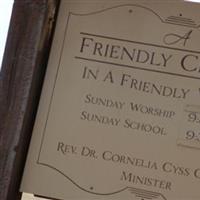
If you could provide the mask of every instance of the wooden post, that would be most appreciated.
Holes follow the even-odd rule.
[[[47,63],[56,18],[56,14],[59,6],[59,0],[15,0],[7,42],[2,68],[0,75],[0,200],[17,200],[21,199],[19,188],[24,166],[31,135],[40,95],[43,80]]]

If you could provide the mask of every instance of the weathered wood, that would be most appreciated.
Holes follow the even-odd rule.
[[[59,0],[15,0],[7,42],[2,68],[0,75],[0,157],[0,200],[18,200],[22,197],[19,191],[20,182],[24,166],[27,151],[31,135],[33,125],[38,103],[48,58],[55,22],[57,10],[59,4]]]

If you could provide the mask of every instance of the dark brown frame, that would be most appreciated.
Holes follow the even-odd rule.
[[[8,36],[0,78],[0,200],[21,200],[21,193],[19,192],[19,188],[31,135],[38,104],[46,68],[54,30],[59,4],[59,0],[15,0]]]

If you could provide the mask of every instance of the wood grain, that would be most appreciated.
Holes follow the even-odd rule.
[[[2,68],[0,75],[0,200],[18,200],[22,198],[19,189],[20,183],[31,135],[40,95],[44,76],[47,64],[56,18],[57,12],[59,5],[59,0],[15,0],[7,42]]]

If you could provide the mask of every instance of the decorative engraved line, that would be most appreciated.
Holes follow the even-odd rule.
[[[190,104],[192,105],[189,104],[185,106],[187,107],[183,110],[186,112],[192,113],[196,113],[200,114],[200,105],[194,105]]]
[[[183,23],[171,22],[166,22],[169,24],[177,25],[186,26],[191,28],[195,28],[195,26],[193,25],[183,25]]]
[[[171,16],[167,18],[170,19],[175,19],[185,21],[189,21],[193,22],[195,21],[189,18],[180,17],[176,16]]]
[[[166,21],[170,24],[183,25],[184,27],[184,25],[190,28],[195,28],[196,26],[197,25],[183,23],[182,22],[168,21]]]
[[[176,25],[183,26],[191,28],[196,28],[196,29],[200,27],[200,26],[189,25],[185,25],[182,23],[168,22],[167,21],[165,22],[169,24]]]
[[[165,20],[171,22],[182,23],[188,25],[195,25],[196,27],[196,23],[194,22],[184,21],[172,19],[167,19]]]
[[[187,109],[188,107],[196,109],[200,109],[200,105],[196,105],[188,104],[186,105]]]
[[[62,43],[61,50],[61,54],[60,54],[58,66],[56,70],[56,75],[54,80],[52,92],[50,100],[48,107],[47,115],[45,123],[43,132],[41,142],[39,149],[39,153],[38,155],[37,162],[39,165],[40,154],[41,156],[42,149],[46,134],[46,130],[48,122],[51,109],[52,101],[53,103],[54,92],[56,87],[56,83],[57,81],[60,68],[61,64],[61,59],[63,55],[64,46],[66,38],[68,27],[69,22],[71,14],[72,13],[69,13],[66,24],[64,32],[64,37]]]
[[[144,199],[142,200],[146,199],[150,199],[151,200],[156,198],[147,197],[142,195],[135,195],[136,199],[138,197]]]
[[[181,17],[173,16],[169,16],[171,17],[168,17],[165,21],[168,23],[187,26],[193,27],[196,27],[197,25],[192,19]]]
[[[56,171],[66,178],[73,184],[81,190],[88,193],[97,195],[106,196],[117,194],[122,192],[128,189],[130,187],[126,187],[120,190],[114,192],[106,193],[98,193],[91,191],[88,190],[84,188],[79,185],[64,173],[58,169],[50,165],[43,163],[40,162],[39,164],[50,168]]]
[[[136,7],[144,9],[151,12],[152,13],[160,19],[162,23],[163,22],[164,24],[164,20],[160,17],[162,16],[159,15],[153,10],[149,8],[136,4],[121,4],[123,5],[119,5],[108,8],[94,12],[91,12],[86,14],[82,14],[72,13],[72,15],[84,16],[97,14],[110,10],[119,8],[124,7]]]
[[[197,24],[193,21],[191,21],[180,19],[167,18],[167,20],[177,21],[180,22],[184,22],[190,24],[194,24],[195,25]]]
[[[136,197],[140,197],[148,199],[154,199],[160,196],[161,195],[156,195],[152,196],[145,194],[135,194]]]
[[[168,23],[172,24],[169,22],[166,22],[168,21],[162,19],[161,16],[159,16],[156,12],[151,9],[140,5],[134,4],[124,4],[122,5],[116,6],[109,8],[108,8],[98,11],[85,14],[82,14],[72,13],[73,15],[82,16],[92,15],[101,13],[109,10],[118,8],[127,6],[127,7],[129,6],[136,7],[140,8],[145,9],[148,11],[152,12],[153,14],[159,18],[162,23]],[[175,25],[186,26],[188,27],[188,25],[182,24],[178,24],[172,23],[173,24]],[[198,26],[192,27],[195,28],[199,28],[200,26],[199,24]],[[188,18],[181,18],[186,20]],[[175,16],[170,16],[173,17]],[[191,27],[190,25],[189,27]]]
[[[179,25],[187,26],[195,28],[197,27],[197,25],[194,20],[193,20],[189,18],[179,17],[175,16],[171,16],[169,17],[165,20],[166,22],[167,23]]]
[[[184,21],[172,19],[167,19],[165,20],[169,22],[182,23],[186,25],[192,25],[196,26],[197,25],[193,22]]]
[[[117,194],[123,192],[127,190],[133,194],[134,193],[138,193],[140,195],[141,193],[151,195],[155,194],[155,198],[159,197],[160,195],[164,200],[168,200],[160,193],[154,192],[146,190],[134,188],[132,187],[125,187],[120,190],[114,192],[106,193],[98,193],[90,191],[84,188],[79,185],[74,181],[70,178],[64,173],[58,169],[48,164],[42,163],[40,162],[39,164],[49,168],[56,171],[62,175],[66,178],[73,184],[81,190],[88,193],[101,196],[108,196]]]
[[[159,194],[154,192],[141,189],[134,188],[130,188],[130,190],[132,193],[141,194],[146,194],[152,196],[158,196]]]
[[[186,109],[183,111],[190,113],[196,113],[200,114],[200,112],[199,111],[187,110]]]
[[[195,143],[190,141],[190,143],[188,140],[184,139],[177,139],[177,141],[176,141],[178,146],[183,147],[189,149],[196,150],[200,151],[198,150],[200,149],[199,142],[196,141]]]
[[[154,192],[146,190],[135,188],[129,188],[129,190],[130,192],[135,194],[136,197],[142,197],[148,199],[156,199],[161,196],[164,200],[168,200],[160,193]]]
[[[144,192],[146,191],[139,192],[135,191],[134,193],[133,191],[130,193],[133,193],[138,196],[141,196],[151,198],[151,199],[156,198],[160,195],[158,194],[148,194]]]
[[[118,63],[108,62],[100,60],[87,58],[75,56],[76,59],[84,60],[94,62],[105,64],[114,65],[114,66],[123,67],[134,69],[141,70],[141,71],[145,71],[157,73],[170,75],[174,76],[187,78],[200,80],[200,77],[188,76],[189,75],[178,74],[170,72],[166,72],[158,70],[156,70],[145,68],[135,66],[131,65],[120,64]]]
[[[173,24],[181,25],[185,25],[191,27],[196,27],[196,24],[186,23],[188,22],[182,22],[171,20],[166,19],[166,22]]]

